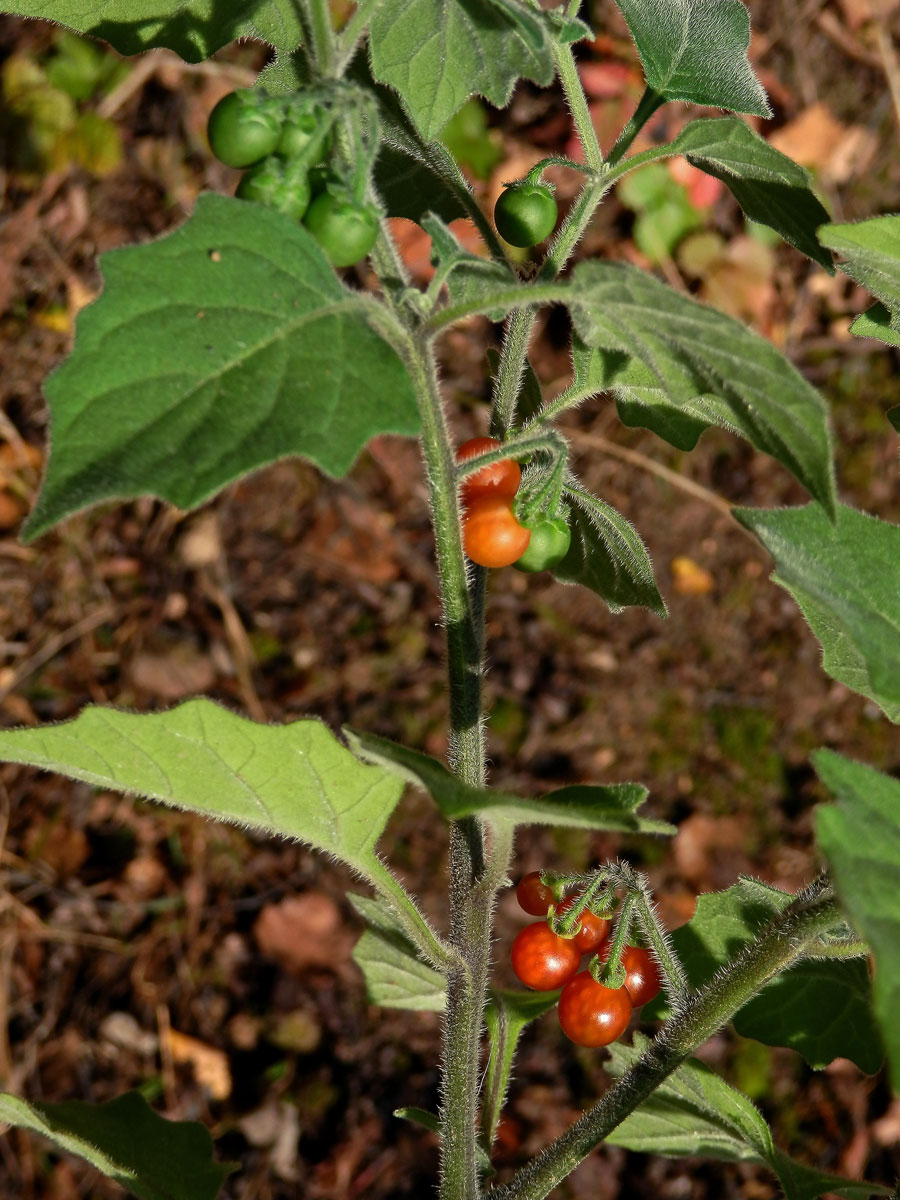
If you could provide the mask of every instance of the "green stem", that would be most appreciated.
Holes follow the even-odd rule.
[[[613,165],[619,161],[629,148],[645,124],[665,101],[665,97],[656,92],[653,88],[647,85],[636,110],[618,138],[611,151],[608,160],[609,164]]]
[[[310,28],[314,63],[319,76],[330,77],[334,74],[336,66],[334,33],[332,27],[330,6],[327,0],[309,0],[308,9],[310,20]]]
[[[450,939],[461,960],[448,971],[441,1094],[442,1144],[441,1200],[473,1200],[479,1192],[476,1153],[476,1116],[478,1100],[483,1009],[490,950],[490,899],[478,885],[485,872],[484,832],[479,821],[472,817],[452,822],[450,836]],[[451,765],[462,782],[481,787],[485,776],[481,714],[481,635],[474,622],[461,536],[461,525],[451,444],[438,386],[436,367],[430,347],[422,346],[409,365],[421,403],[423,448],[430,491],[447,645],[450,694]]]
[[[593,1108],[584,1114],[571,1128],[514,1176],[508,1185],[490,1191],[490,1200],[542,1200],[680,1065],[774,977],[803,957],[806,948],[841,919],[827,881],[818,880],[795,899],[769,926],[665,1024],[646,1051]]]
[[[574,124],[584,151],[586,162],[593,171],[603,168],[604,160],[575,62],[571,46],[557,43],[554,48],[557,74],[567,99],[572,115]]]
[[[516,404],[527,359],[528,348],[533,330],[536,314],[532,308],[517,308],[508,318],[505,337],[493,394],[491,432],[494,437],[503,438],[514,421]],[[436,314],[439,319],[447,314],[446,308],[441,314]]]
[[[355,10],[340,32],[338,39],[338,72],[342,75],[349,63],[355,55],[361,40],[366,34],[374,12],[379,6],[382,0],[359,0]]]

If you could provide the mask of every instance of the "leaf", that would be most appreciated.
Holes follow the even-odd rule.
[[[296,222],[246,201],[205,194],[186,225],[156,243],[103,255],[105,287],[101,298],[79,315],[74,353],[47,382],[53,437],[48,472],[25,534],[32,539],[74,511],[101,500],[154,494],[183,508],[194,507],[243,474],[290,454],[302,454],[332,476],[347,472],[363,445],[378,432],[416,434],[419,424],[413,386],[397,354],[368,326],[359,297],[341,285],[310,234]]]
[[[763,116],[772,116],[765,92],[746,58],[750,37],[750,16],[740,0],[616,0],[626,20],[638,50],[649,86],[665,98]]]
[[[684,154],[692,165],[721,180],[732,192],[746,215],[752,220],[775,229],[787,241],[833,274],[832,255],[817,241],[816,230],[829,216],[811,189],[809,172],[770,145],[743,121],[734,116],[690,121],[670,146],[672,154]]]
[[[52,770],[95,786],[127,793],[251,828],[295,838],[343,861],[371,881],[381,880],[386,872],[375,852],[376,843],[401,796],[402,786],[391,772],[363,764],[321,723],[311,718],[280,727],[255,723],[204,699],[193,699],[165,713],[137,714],[89,705],[72,721],[40,727],[0,731],[0,759]]]
[[[447,291],[451,305],[469,305],[476,308],[498,290],[504,291],[517,284],[516,276],[507,263],[481,257],[464,250],[452,231],[433,213],[421,219],[421,224],[432,240],[431,262],[437,269],[453,264],[447,279]],[[492,320],[502,320],[506,309],[488,314]]]
[[[899,434],[900,432],[900,405],[898,405],[889,410],[886,415],[888,419]]]
[[[238,1164],[212,1162],[213,1141],[205,1127],[196,1122],[166,1120],[155,1113],[139,1093],[130,1092],[98,1106],[75,1100],[56,1104],[30,1103],[8,1093],[0,1093],[0,1121],[43,1135],[63,1149],[78,1156],[143,1200],[215,1200],[227,1175],[238,1168]]]
[[[900,782],[877,771],[828,750],[818,750],[813,756],[814,767],[837,804],[820,806],[816,811],[817,838],[830,866],[838,897],[853,923],[870,944],[875,957],[874,1004],[883,1037],[895,1092],[900,1088],[900,1029],[896,1017],[900,1000],[900,946],[896,937],[900,891]]]
[[[466,215],[476,202],[469,186],[449,150],[441,141],[425,141],[404,110],[395,91],[374,81],[365,53],[356,57],[350,69],[351,76],[377,100],[381,139],[375,167],[375,185],[389,215],[419,221],[427,212],[433,212],[447,222]]]
[[[831,676],[878,704],[892,721],[900,723],[900,528],[840,504],[834,525],[817,505],[782,510],[735,509],[734,516],[757,536],[777,563],[772,579],[793,595],[823,648],[823,666]]]
[[[822,1068],[838,1057],[848,1057],[867,1073],[877,1071],[883,1057],[872,1011],[871,994],[865,964],[859,960],[805,959],[771,982],[761,993],[742,1008],[734,1018],[736,1032],[769,1045],[793,1048],[814,1068]],[[672,944],[684,967],[691,987],[697,989],[709,981],[720,967],[732,960],[743,946],[753,940],[771,919],[794,899],[789,893],[743,878],[726,891],[700,894],[693,919],[671,933]],[[668,1013],[663,997],[644,1007],[644,1019],[660,1019]]]
[[[483,789],[464,784],[436,759],[383,738],[346,728],[344,732],[352,749],[367,761],[376,763],[431,795],[443,815],[450,820],[475,814],[489,820],[503,820],[516,824],[537,824],[658,834],[673,834],[674,828],[666,823],[636,816],[636,809],[646,800],[647,790],[642,785],[631,783],[611,785],[578,785],[559,789],[540,798],[521,797],[495,789]]]
[[[712,425],[717,425],[737,433],[741,433],[727,404],[704,390],[704,382],[678,354],[663,344],[656,344],[653,367],[621,351],[586,346],[577,335],[573,335],[572,350],[576,385],[581,389],[592,389],[598,393],[610,391],[614,394],[619,417],[627,427],[647,428],[677,448],[686,451],[694,448],[702,433]],[[676,403],[668,398],[673,393],[692,397]],[[666,380],[669,391],[660,386]]]
[[[570,505],[568,521],[572,536],[570,548],[563,560],[551,569],[554,577],[564,582],[582,584],[603,598],[613,613],[629,606],[643,606],[665,618],[667,611],[656,585],[650,558],[642,541],[630,523],[609,505],[576,486],[567,484],[565,493]]]
[[[423,1011],[443,1011],[446,999],[445,981],[441,974],[422,960],[401,926],[382,902],[348,892],[348,898],[367,923],[367,927],[354,948],[352,957],[363,973],[369,1003],[385,1007]]]
[[[825,402],[774,346],[732,318],[680,294],[636,268],[618,263],[585,262],[575,269],[569,303],[578,334],[586,344],[627,355],[640,361],[671,404],[688,406],[692,416],[707,393],[728,410],[730,421],[754,446],[785,465],[818,501],[833,512],[835,501],[829,425]]]
[[[264,41],[283,51],[291,51],[300,43],[303,33],[296,5],[286,0],[237,0],[225,7],[208,0],[114,0],[102,5],[85,5],[76,0],[20,0],[6,11],[22,16],[43,18],[108,42],[121,54],[132,55],[153,48],[163,47],[175,51],[187,62],[201,62],[232,41],[247,37]]]
[[[543,13],[518,0],[507,0],[502,4],[485,0],[384,0],[375,11],[370,28],[370,54],[374,78],[396,89],[424,139],[431,142],[470,96],[478,92],[498,107],[504,108],[520,76],[546,87],[554,77],[552,26]]]
[[[857,316],[850,326],[850,331],[858,337],[872,337],[894,346],[900,346],[900,329],[893,328],[891,324],[891,312],[882,304],[878,302],[864,312]]]
[[[891,326],[894,331],[900,331],[900,214],[875,217],[855,223],[825,225],[818,230],[820,242],[842,255],[845,260],[839,268],[864,287],[891,312]]]
[[[799,1164],[774,1146],[768,1125],[749,1099],[696,1059],[688,1059],[606,1138],[608,1142],[635,1151],[676,1157],[697,1156],[727,1161],[752,1161],[768,1166],[778,1177],[788,1200],[811,1200],[825,1193],[861,1200],[872,1195],[888,1195],[891,1189],[836,1176]],[[610,1049],[609,1074],[620,1078],[646,1049],[648,1042],[636,1033],[634,1048],[615,1043]]]

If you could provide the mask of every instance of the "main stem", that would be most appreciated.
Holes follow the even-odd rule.
[[[509,1184],[490,1192],[490,1200],[542,1200],[682,1063],[776,975],[794,963],[817,938],[841,919],[828,882],[818,881],[804,892],[725,968],[667,1022],[639,1060],[590,1110],[538,1157],[517,1173]]]
[[[481,1039],[490,942],[491,889],[477,886],[485,875],[486,856],[483,826],[473,817],[452,822],[450,834],[450,941],[460,957],[448,972],[441,1089],[442,1146],[440,1200],[474,1200],[480,1194],[476,1155],[476,1121],[479,1090]],[[421,404],[424,452],[430,491],[446,637],[450,696],[451,764],[458,777],[469,785],[482,786],[485,774],[482,729],[482,581],[477,578],[469,585],[462,545],[460,518],[450,440],[440,396],[436,365],[431,349],[420,342],[419,353],[410,365]]]

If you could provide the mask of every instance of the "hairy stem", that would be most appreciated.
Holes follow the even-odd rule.
[[[542,1200],[680,1065],[774,977],[800,959],[821,933],[841,921],[828,881],[820,879],[803,892],[769,926],[665,1024],[636,1064],[586,1113],[538,1157],[517,1173],[509,1184],[490,1191],[490,1200]]]
[[[333,76],[335,69],[335,43],[328,0],[309,0],[308,8],[310,23],[310,29],[313,52],[313,59],[319,76]]]

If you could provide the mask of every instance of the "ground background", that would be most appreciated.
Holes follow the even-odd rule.
[[[346,722],[442,754],[446,717],[430,528],[416,444],[386,437],[373,443],[345,481],[329,482],[301,461],[282,462],[237,485],[194,516],[146,501],[89,512],[25,549],[16,529],[36,490],[48,427],[40,382],[70,347],[75,314],[100,288],[97,253],[157,236],[184,221],[201,189],[231,190],[237,176],[211,159],[203,132],[210,107],[264,61],[257,46],[235,47],[197,70],[166,54],[90,68],[99,80],[68,105],[46,88],[48,64],[60,58],[60,33],[45,24],[0,17],[0,68],[4,95],[0,295],[0,720],[8,725],[65,719],[91,701],[154,710],[201,692],[260,719],[280,721],[314,713],[335,728]],[[0,1085],[38,1099],[104,1098],[140,1086],[164,1114],[203,1119],[244,1167],[223,1193],[235,1200],[428,1196],[437,1162],[434,1140],[391,1117],[398,1104],[435,1105],[437,1018],[370,1009],[349,953],[359,929],[341,873],[313,854],[26,771],[0,767],[5,840],[0,871]],[[690,456],[618,422],[608,400],[569,418],[575,464],[590,486],[633,521],[649,546],[672,617],[666,622],[637,609],[613,617],[591,593],[508,571],[495,573],[489,600],[492,781],[531,793],[572,782],[638,779],[650,786],[652,814],[679,823],[674,845],[568,832],[522,834],[518,867],[578,867],[621,852],[650,873],[670,925],[688,919],[697,892],[729,886],[742,870],[794,889],[815,872],[812,808],[824,798],[807,761],[811,748],[826,745],[898,773],[899,736],[873,706],[822,674],[819,648],[789,598],[767,580],[771,564],[714,498],[765,507],[804,499],[782,469],[725,434],[709,433]],[[747,236],[731,198],[690,193],[700,235],[655,259],[669,282],[723,303],[785,348],[833,406],[841,498],[898,521],[897,440],[883,414],[896,397],[897,353],[845,333],[866,296],[793,253]],[[900,209],[899,118],[887,85],[896,68],[897,3],[851,0],[751,4],[754,60],[776,108],[766,136],[813,168],[836,220]],[[900,1171],[900,1112],[884,1082],[841,1062],[815,1075],[794,1055],[722,1033],[702,1053],[762,1106],[783,1148],[820,1167],[890,1183]],[[606,1085],[602,1056],[572,1048],[549,1016],[525,1036],[498,1159],[510,1167],[555,1135]],[[561,1197],[760,1198],[778,1191],[754,1166],[654,1160],[604,1149],[558,1190]],[[523,86],[505,114],[488,112],[489,133],[471,135],[488,160],[477,183],[487,206],[502,182],[569,141],[561,96]],[[15,1132],[0,1140],[0,1195],[30,1200],[117,1196],[119,1189]],[[583,68],[604,145],[632,102],[638,73],[613,4],[596,5],[597,44],[583,47]],[[436,920],[442,920],[441,831],[428,802],[412,794],[389,828],[390,858]],[[444,384],[459,438],[485,429],[485,351],[499,331],[477,320],[445,342]],[[584,250],[646,263],[648,229],[614,196],[591,231]],[[565,329],[551,319],[533,359],[551,393],[566,382]],[[521,919],[508,895],[498,912],[497,972],[506,977],[506,948]],[[412,226],[397,227],[411,264],[426,272],[428,247]],[[693,493],[653,471],[658,464],[699,486]]]

